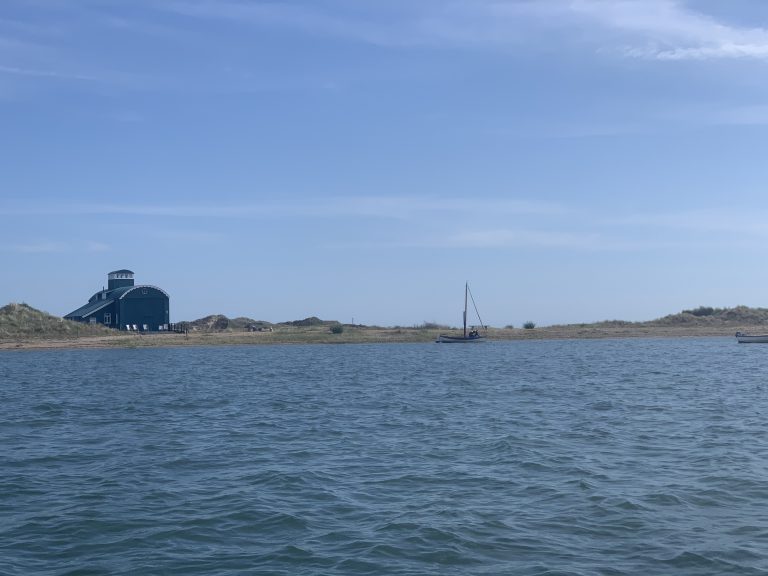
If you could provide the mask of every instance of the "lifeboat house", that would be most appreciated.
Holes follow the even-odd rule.
[[[160,331],[169,329],[169,295],[163,290],[155,286],[134,284],[134,273],[129,270],[118,270],[108,273],[108,287],[93,295],[85,305],[66,315],[66,319],[87,323],[99,323],[114,329],[144,331]]]

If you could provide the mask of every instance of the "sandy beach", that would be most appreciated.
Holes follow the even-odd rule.
[[[342,334],[333,334],[325,327],[297,328],[291,327],[268,332],[248,332],[234,331],[212,332],[193,331],[186,334],[164,333],[146,333],[142,334],[120,333],[104,336],[86,336],[70,338],[29,338],[9,340],[0,340],[0,350],[112,348],[128,348],[184,346],[259,345],[387,343],[433,342],[439,331],[415,328],[389,328],[347,327]],[[613,338],[680,338],[703,337],[732,337],[736,331],[756,333],[764,331],[764,326],[651,326],[638,324],[621,326],[558,326],[529,329],[488,329],[488,340],[598,339]]]

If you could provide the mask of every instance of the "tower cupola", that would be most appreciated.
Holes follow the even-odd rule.
[[[117,288],[129,286],[134,286],[134,272],[124,269],[111,272],[108,275],[108,290],[112,290]]]

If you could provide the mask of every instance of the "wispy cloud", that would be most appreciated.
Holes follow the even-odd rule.
[[[104,30],[118,30],[114,36],[134,47],[126,51],[130,54],[142,54],[147,35],[155,38],[160,37],[167,42],[172,41],[185,32],[179,27],[162,27],[142,21],[135,22],[113,16],[119,9],[109,8],[101,3],[86,1],[80,3],[62,2],[19,2],[14,18],[0,17],[0,80],[22,82],[36,79],[40,81],[94,83],[139,89],[150,82],[142,75],[121,71],[121,65],[133,58],[103,58],[111,52],[112,41],[106,42]],[[150,5],[137,0],[136,14],[151,22],[153,14]],[[99,50],[88,49],[88,44],[100,46]],[[101,36],[95,35],[98,30]]]
[[[522,229],[496,229],[478,231],[464,232],[441,240],[454,247],[485,248],[527,247],[582,249],[604,249],[612,245],[607,242],[597,233],[577,233]]]
[[[764,28],[746,28],[732,25],[719,21],[713,17],[686,7],[684,3],[676,0],[624,0],[613,2],[605,2],[597,0],[577,0],[568,4],[571,11],[609,30],[618,31],[628,35],[627,41],[632,44],[623,49],[628,56],[649,57],[664,60],[678,60],[724,58],[754,58],[763,59],[768,57],[768,31]]]
[[[168,242],[203,243],[227,242],[229,228],[268,223],[328,220],[351,226],[366,226],[372,230],[368,241],[375,243],[376,234],[383,234],[385,245],[402,247],[495,248],[532,247],[587,251],[633,251],[697,245],[708,242],[742,242],[746,239],[768,237],[765,224],[768,212],[711,207],[705,209],[639,214],[627,216],[604,214],[560,204],[523,200],[488,198],[461,199],[424,196],[390,197],[339,197],[296,200],[292,203],[247,203],[223,205],[97,204],[57,204],[42,202],[32,205],[0,206],[0,216],[39,220],[45,216],[64,217],[71,221],[96,216],[123,216],[122,225],[126,231],[140,226],[144,235]],[[22,253],[108,251],[112,246],[99,242],[74,244],[47,240],[4,246],[1,251]]]
[[[498,42],[505,37],[499,33],[499,26],[506,26],[508,42],[513,42],[518,35],[524,35],[529,42],[533,37],[525,29],[551,32],[541,36],[548,42],[563,41],[590,45],[601,51],[607,51],[630,57],[664,60],[694,60],[743,58],[768,59],[768,29],[760,27],[746,27],[730,24],[705,13],[695,10],[681,0],[552,0],[545,2],[501,2],[482,0],[472,4],[476,22],[485,22],[489,39]],[[460,3],[464,10],[468,10],[469,3]]]
[[[110,245],[100,242],[95,241],[75,244],[65,241],[40,240],[26,243],[13,243],[4,245],[0,245],[0,252],[24,254],[48,254],[69,253],[73,252],[80,253],[106,252],[111,250]]]
[[[558,204],[524,200],[481,198],[477,197],[470,199],[446,197],[414,196],[409,197],[397,196],[376,196],[374,197],[343,197],[331,198],[320,207],[320,213],[343,215],[353,215],[400,219],[418,218],[427,214],[449,214],[490,216],[535,215],[559,215],[567,212],[567,208]]]
[[[686,232],[696,232],[707,235],[714,234],[725,235],[740,239],[757,237],[762,238],[768,237],[768,229],[765,225],[768,215],[765,211],[752,209],[739,210],[731,208],[705,209],[674,212],[640,214],[625,218],[616,219],[609,223],[622,227],[633,226],[649,230],[654,229],[662,229]]]
[[[3,246],[3,251],[7,252],[27,254],[42,253],[61,253],[69,251],[69,246],[65,243],[46,241],[40,241],[40,242],[17,244],[10,244]]]
[[[314,4],[263,2],[245,2],[241,0],[178,0],[164,4],[164,9],[193,18],[228,20],[244,25],[259,25],[291,29],[319,36],[339,37],[371,44],[401,46],[426,43],[430,41],[414,20],[413,8],[401,12],[384,4],[373,2],[365,9],[349,10],[348,6]]]
[[[608,51],[630,57],[664,60],[695,60],[743,58],[768,59],[768,29],[760,27],[746,27],[730,24],[692,8],[680,0],[552,0],[545,2],[501,2],[482,0],[473,5],[480,21],[491,19],[494,23],[489,37],[498,41],[501,36],[497,32],[500,23],[506,26],[510,40],[517,34],[524,34],[529,41],[532,36],[525,34],[525,27],[540,31],[556,31],[557,35],[544,33],[543,38],[549,42],[562,41],[592,45],[600,51]]]
[[[84,81],[93,81],[98,79],[95,77],[81,74],[64,72],[60,71],[35,69],[0,65],[0,74],[9,74],[21,76],[27,76],[45,78]]]
[[[180,68],[162,74],[144,60],[144,50],[123,49],[124,45],[142,47],[148,42],[169,42],[173,45],[189,45],[198,33],[202,42],[216,42],[220,27],[206,26],[202,34],[189,21],[230,23],[234,37],[251,34],[254,29],[292,31],[299,34],[395,48],[428,47],[436,49],[521,51],[530,50],[558,53],[576,46],[593,53],[610,54],[625,58],[673,61],[728,59],[768,60],[768,28],[736,25],[697,10],[681,0],[427,0],[371,0],[360,4],[343,0],[263,2],[244,0],[171,0],[161,3],[137,0],[129,10],[95,1],[83,2],[74,7],[68,2],[40,3],[51,7],[56,19],[32,18],[30,10],[20,10],[17,20],[0,19],[0,78],[11,84],[35,79],[56,82],[86,82],[132,90],[173,90],[186,83],[200,89],[195,76]],[[126,57],[104,61],[99,54],[78,51],[77,44],[69,44],[67,38],[83,38],[83,45],[104,39],[93,35],[95,30],[113,30]],[[227,66],[238,73],[226,72],[229,83],[254,89],[250,69],[235,62]]]
[[[460,0],[412,2],[371,2],[352,11],[347,4],[256,3],[233,0],[178,0],[166,5],[167,9],[192,17],[224,19],[238,22],[290,28],[315,34],[342,37],[374,44],[405,46],[410,45],[512,47],[537,45],[545,49],[564,42],[579,43],[630,57],[664,60],[695,60],[737,58],[768,59],[768,29],[733,25],[689,7],[683,2],[676,0],[559,0],[537,1],[501,0]]]
[[[13,216],[67,216],[112,215],[189,218],[230,218],[234,219],[284,217],[324,217],[328,218],[352,216],[392,219],[405,219],[418,218],[426,214],[491,215],[495,216],[514,215],[557,215],[567,213],[567,208],[558,204],[532,201],[480,198],[467,199],[420,196],[336,196],[281,203],[274,202],[206,205],[178,204],[171,205],[153,204],[60,204],[53,202],[20,203],[12,205],[0,206],[0,215]]]
[[[171,205],[149,204],[119,204],[95,203],[80,204],[76,203],[60,204],[55,202],[41,201],[33,204],[19,203],[14,205],[0,206],[0,215],[13,216],[78,216],[111,215],[162,217],[233,217],[242,216],[247,214],[252,215],[257,211],[258,207],[250,205],[225,206],[215,205]]]

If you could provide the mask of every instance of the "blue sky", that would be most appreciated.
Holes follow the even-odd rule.
[[[3,0],[0,17],[0,303],[24,302],[57,315],[69,313],[105,284],[108,271],[129,267],[138,282],[160,286],[171,294],[171,320],[189,320],[216,313],[280,322],[310,316],[369,324],[412,325],[427,321],[459,325],[464,281],[469,281],[484,321],[492,326],[589,322],[607,319],[648,320],[695,306],[768,306],[768,193],[768,3],[758,0],[472,0],[329,0],[264,2],[251,0]]]

